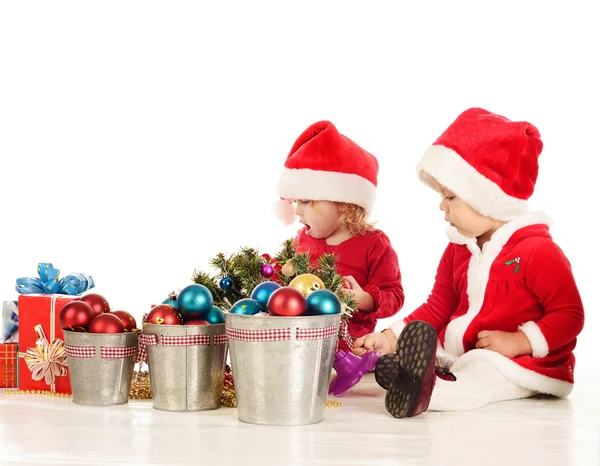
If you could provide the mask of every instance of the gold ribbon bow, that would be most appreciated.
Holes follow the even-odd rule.
[[[37,324],[34,329],[37,336],[36,348],[28,348],[24,358],[27,365],[32,374],[32,379],[36,381],[45,379],[46,384],[51,385],[55,383],[56,377],[67,375],[67,358],[64,346],[64,342],[60,339],[54,339],[51,344],[46,337],[41,324]]]

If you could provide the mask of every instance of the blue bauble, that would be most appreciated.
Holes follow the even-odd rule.
[[[321,289],[310,293],[306,299],[306,315],[328,315],[339,314],[341,311],[341,304],[337,296],[329,290],[325,289]]]
[[[233,284],[233,282],[231,278],[229,277],[223,277],[219,282],[219,284],[220,288],[226,291],[230,290],[232,288]]]
[[[253,315],[265,310],[262,304],[256,300],[249,298],[245,298],[236,302],[231,309],[229,313],[238,314],[249,315]]]
[[[273,292],[282,287],[278,283],[271,281],[267,281],[261,283],[255,287],[251,295],[251,298],[256,300],[262,304],[266,308],[268,300]]]
[[[171,306],[177,309],[178,309],[177,300],[178,299],[172,299],[169,297],[163,301],[162,304],[170,305]]]
[[[225,323],[225,321],[224,314],[222,310],[215,306],[213,306],[211,310],[206,316],[205,320],[209,322],[211,324],[220,324]]]
[[[177,306],[179,310],[184,316],[189,313],[188,320],[193,316],[193,318],[205,319],[206,314],[212,309],[213,303],[213,297],[208,288],[203,285],[197,284],[193,284],[184,288],[179,294],[177,301]]]

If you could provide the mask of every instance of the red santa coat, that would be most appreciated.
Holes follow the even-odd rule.
[[[355,236],[335,246],[327,245],[325,240],[312,238],[302,229],[296,237],[296,246],[299,253],[310,253],[311,265],[317,265],[318,258],[325,253],[338,255],[337,273],[344,276],[352,275],[361,287],[372,296],[376,307],[373,312],[356,311],[350,321],[348,327],[350,335],[355,339],[374,331],[378,319],[390,317],[399,312],[404,302],[404,296],[397,254],[393,248],[389,239],[382,231],[376,230],[368,232],[364,235]],[[343,345],[341,349],[350,350]]]
[[[449,230],[450,243],[443,254],[437,273],[433,290],[427,301],[402,321],[394,324],[391,329],[398,335],[405,324],[414,320],[424,320],[433,325],[438,332],[440,343],[437,357],[455,372],[474,359],[489,361],[508,378],[519,385],[534,391],[565,397],[572,390],[575,359],[573,352],[576,345],[576,338],[583,328],[584,318],[583,305],[568,260],[549,234],[549,219],[541,213],[530,213],[502,225],[480,251],[475,239],[462,236],[453,228]],[[475,349],[478,333],[485,330],[495,330],[509,332],[523,331],[532,346],[532,354],[511,359],[489,350]]]

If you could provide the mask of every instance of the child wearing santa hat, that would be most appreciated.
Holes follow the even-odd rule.
[[[319,121],[306,129],[296,140],[287,157],[277,190],[281,199],[279,217],[289,224],[297,217],[304,226],[297,234],[295,241],[298,253],[309,253],[312,266],[317,264],[317,259],[325,253],[338,255],[337,272],[344,277],[345,292],[352,295],[358,306],[348,324],[349,340],[357,338],[374,331],[378,319],[390,317],[398,313],[405,301],[397,255],[385,233],[375,228],[368,220],[374,204],[377,186],[378,162],[376,158],[353,141],[338,132],[337,128],[329,121]],[[340,340],[340,349],[351,351],[345,340]]]
[[[418,165],[419,178],[442,195],[440,209],[449,225],[448,234],[450,241],[439,264],[433,289],[426,303],[381,333],[370,334],[355,341],[355,355],[374,350],[383,354],[375,368],[376,381],[387,391],[385,403],[389,413],[398,418],[414,416],[426,410],[459,410],[476,408],[492,402],[523,398],[541,393],[564,397],[572,391],[576,340],[584,325],[584,311],[569,261],[550,236],[548,217],[540,212],[529,212],[527,202],[533,192],[538,173],[538,158],[543,148],[538,129],[527,122],[510,120],[482,109],[472,108],[462,113],[424,154]]]

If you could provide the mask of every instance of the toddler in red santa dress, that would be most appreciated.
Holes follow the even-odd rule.
[[[318,258],[325,253],[338,255],[337,272],[344,277],[345,291],[353,296],[358,306],[348,324],[349,336],[354,339],[374,331],[378,319],[394,316],[402,308],[404,297],[398,258],[387,235],[367,221],[374,204],[377,186],[378,163],[377,158],[340,133],[330,121],[320,121],[307,128],[296,140],[286,160],[277,190],[281,199],[279,216],[290,225],[297,216],[304,227],[296,234],[295,243],[298,252],[309,253],[312,266],[317,264]],[[340,340],[340,349],[350,351],[344,340]]]
[[[375,369],[376,381],[387,390],[385,405],[388,411],[396,418],[414,416],[426,410],[455,410],[472,409],[497,401],[525,398],[540,393],[564,397],[572,391],[576,340],[584,325],[584,312],[579,292],[568,260],[549,234],[549,218],[540,212],[529,212],[527,202],[533,192],[538,173],[538,158],[543,148],[538,129],[525,121],[512,121],[482,109],[473,108],[462,113],[424,154],[418,165],[419,178],[442,195],[440,209],[449,225],[448,234],[450,241],[441,259],[432,291],[426,303],[381,333],[370,334],[355,341],[355,354],[378,350],[382,355]]]

